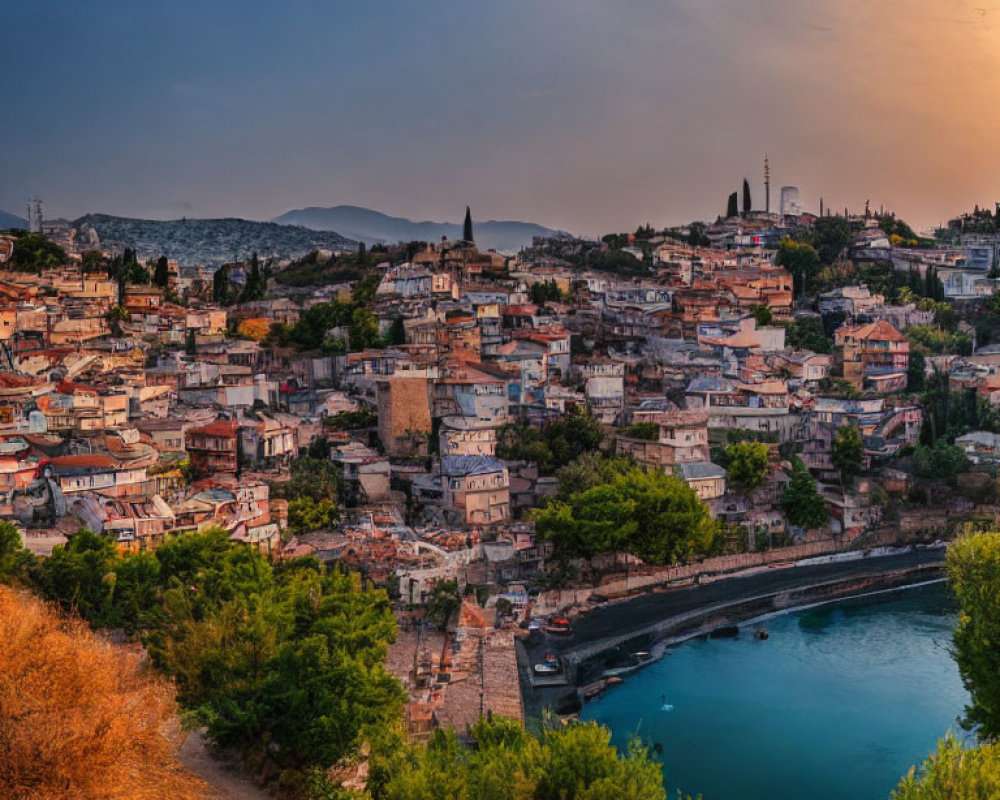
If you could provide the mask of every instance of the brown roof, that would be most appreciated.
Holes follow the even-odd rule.
[[[217,420],[202,426],[189,429],[188,434],[201,434],[226,437],[235,436],[238,429],[238,424],[230,420]]]
[[[54,466],[73,467],[82,467],[113,468],[118,466],[117,462],[109,456],[100,454],[74,454],[52,457],[51,462]]]

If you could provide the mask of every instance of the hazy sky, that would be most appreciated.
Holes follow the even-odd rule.
[[[763,206],[762,162],[765,151],[771,156],[773,204],[782,183],[797,184],[809,208],[822,196],[835,207],[886,204],[921,228],[974,205],[1000,200],[1000,0],[423,0],[172,0],[2,0],[0,9],[0,209],[22,214],[27,195],[40,194],[49,217],[97,211],[134,216],[243,216],[265,219],[305,205],[357,204],[412,218],[459,220],[468,203],[477,218],[525,219],[586,234],[715,217],[745,175],[750,178],[756,205]]]

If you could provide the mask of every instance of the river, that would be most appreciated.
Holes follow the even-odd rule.
[[[697,639],[668,651],[670,656],[635,673],[584,707],[582,716],[610,726],[616,744],[623,747],[633,733],[662,747],[663,771],[671,798],[677,790],[714,800],[885,800],[901,775],[927,755],[946,731],[960,732],[956,723],[968,698],[948,648],[957,610],[944,584],[936,584],[795,611],[743,626],[735,639]],[[763,626],[770,638],[758,641],[752,634]]]

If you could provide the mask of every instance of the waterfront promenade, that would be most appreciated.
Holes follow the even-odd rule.
[[[573,618],[573,636],[559,639],[535,632],[518,647],[526,715],[533,716],[547,705],[560,703],[575,692],[575,688],[532,688],[529,667],[546,653],[557,654],[566,663],[569,683],[574,684],[582,675],[578,670],[580,664],[643,637],[649,640],[643,645],[684,632],[747,619],[758,614],[820,601],[827,595],[843,597],[940,577],[945,553],[944,548],[917,549],[903,554],[767,569],[731,576],[700,585],[688,585],[640,595],[588,611]]]

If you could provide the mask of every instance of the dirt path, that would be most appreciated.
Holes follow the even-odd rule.
[[[189,733],[178,753],[180,760],[186,767],[206,781],[211,788],[210,797],[214,800],[273,800],[271,795],[257,786],[248,778],[241,774],[237,764],[214,758],[205,739],[203,730]]]

